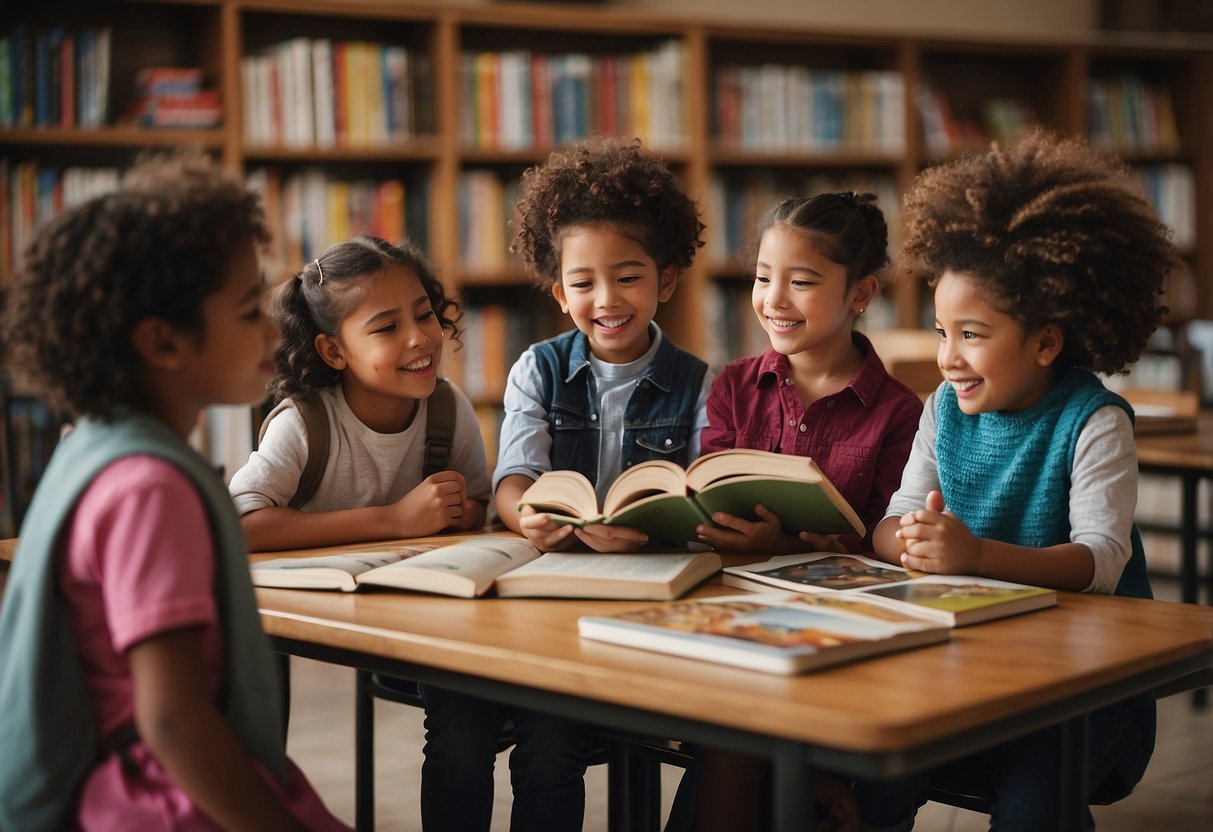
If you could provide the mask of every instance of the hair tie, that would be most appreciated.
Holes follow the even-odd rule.
[[[837,196],[846,202],[850,205],[855,205],[856,193],[853,191],[838,193]]]
[[[323,286],[324,281],[324,277],[322,269],[318,258],[314,261],[317,268],[319,275],[318,285]]]

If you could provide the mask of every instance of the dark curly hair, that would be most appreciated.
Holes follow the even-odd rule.
[[[523,197],[515,208],[513,250],[520,255],[538,283],[546,288],[560,281],[560,252],[563,233],[573,227],[602,224],[611,226],[640,243],[660,270],[670,265],[688,268],[697,249],[703,246],[701,235],[704,228],[696,206],[663,160],[644,149],[638,139],[594,137],[567,148],[552,152],[545,164],[527,169],[522,176]]]
[[[270,240],[260,200],[236,176],[202,153],[183,152],[140,158],[128,172],[120,189],[66,210],[43,226],[25,252],[7,294],[2,326],[9,367],[53,407],[74,416],[108,416],[116,405],[142,405],[147,395],[141,386],[141,364],[130,338],[137,323],[153,316],[204,339],[201,301],[220,289],[228,274],[236,246],[248,240],[261,246]]]
[[[990,150],[923,171],[906,197],[906,208],[911,218],[904,248],[908,266],[923,271],[934,283],[945,270],[963,274],[978,283],[993,305],[1032,332],[1050,323],[1059,327],[1065,336],[1058,368],[1079,367],[1102,373],[1118,373],[1138,358],[1167,310],[1160,300],[1166,276],[1180,264],[1169,233],[1145,198],[1128,180],[1122,163],[1096,154],[1078,140],[1063,140],[1039,129],[1021,141],[1010,146],[993,143]]]
[[[433,267],[417,247],[407,240],[395,245],[377,237],[359,236],[332,246],[273,291],[270,307],[272,318],[282,332],[274,353],[275,374],[269,386],[276,402],[289,397],[303,397],[318,389],[333,386],[341,380],[341,372],[326,364],[314,347],[317,334],[336,335],[341,323],[364,300],[373,278],[390,265],[405,267],[417,276],[443,329],[450,332],[452,340],[458,340],[459,303],[448,297]]]
[[[871,193],[842,192],[785,198],[761,218],[751,245],[751,260],[755,260],[763,235],[774,226],[794,228],[807,233],[824,256],[846,268],[848,286],[869,275],[875,276],[881,286],[885,286],[890,260],[888,254],[888,229],[883,213],[877,204],[877,196]]]

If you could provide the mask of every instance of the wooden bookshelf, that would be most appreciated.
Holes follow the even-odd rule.
[[[1173,141],[1115,141],[1106,148],[1160,181],[1190,174],[1185,257],[1192,275],[1178,277],[1169,295],[1174,320],[1213,317],[1213,112],[1201,99],[1213,79],[1213,37],[1134,38],[1118,34],[1028,39],[960,38],[924,33],[874,34],[793,26],[744,26],[609,7],[589,8],[519,4],[454,7],[373,0],[46,0],[37,4],[5,4],[0,13],[0,38],[22,25],[29,36],[61,26],[67,32],[103,26],[113,34],[105,126],[89,128],[18,124],[0,127],[0,161],[11,174],[18,164],[34,161],[47,167],[127,165],[144,148],[198,145],[245,173],[269,169],[282,178],[318,171],[337,181],[398,180],[406,190],[406,230],[429,252],[450,288],[473,306],[505,305],[511,314],[529,316],[538,335],[553,334],[562,322],[527,285],[515,261],[464,267],[460,184],[470,172],[489,170],[505,181],[544,159],[557,139],[555,123],[539,130],[534,107],[582,107],[560,134],[607,124],[622,132],[647,128],[649,144],[668,159],[705,210],[709,243],[658,318],[676,342],[698,353],[729,357],[704,320],[730,320],[751,267],[732,256],[750,233],[742,222],[723,248],[712,241],[725,232],[735,194],[753,191],[752,214],[775,194],[825,187],[877,186],[889,195],[884,207],[898,225],[896,205],[918,172],[935,161],[982,146],[992,132],[1038,122],[1070,135],[1090,134],[1093,88],[1120,98],[1126,88],[1157,111],[1164,100],[1173,116]],[[389,45],[409,54],[409,124],[405,132],[368,141],[301,144],[255,140],[246,119],[259,102],[246,77],[246,60],[297,41]],[[223,124],[206,130],[140,129],[121,119],[134,97],[139,69],[154,66],[197,66],[224,100]],[[918,327],[930,303],[920,282],[898,272],[883,318],[887,326]],[[661,78],[662,91],[638,83],[613,111],[593,96],[638,74]],[[721,92],[724,78],[743,78],[765,97],[773,85],[786,97],[742,101]],[[534,72],[563,73],[548,103],[536,103]],[[508,119],[481,137],[468,121],[495,113]],[[948,112],[942,126],[922,105],[928,91]],[[777,141],[766,135],[772,118],[787,120]],[[528,107],[532,123],[520,125],[511,108]],[[822,120],[834,119],[832,131],[819,132]]]

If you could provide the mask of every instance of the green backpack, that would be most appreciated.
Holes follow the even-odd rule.
[[[329,450],[330,441],[329,424],[324,407],[318,396],[313,395],[291,400],[303,419],[309,454],[296,491],[287,506],[296,510],[314,495],[322,480]],[[447,379],[439,379],[433,392],[428,399],[425,454],[423,466],[423,476],[428,477],[435,473],[448,469],[454,429],[454,394]],[[262,440],[272,416],[267,416],[259,429],[258,444]]]

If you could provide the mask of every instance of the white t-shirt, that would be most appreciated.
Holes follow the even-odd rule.
[[[339,385],[318,392],[328,417],[330,438],[329,454],[319,488],[301,508],[305,511],[320,512],[389,504],[401,498],[422,482],[428,400],[419,401],[418,410],[409,427],[399,433],[383,434],[366,427],[351,411]],[[283,401],[276,408],[259,447],[233,477],[228,487],[240,516],[263,508],[287,506],[297,489],[308,457],[305,428],[300,411]],[[452,383],[455,406],[455,422],[449,468],[464,475],[469,499],[488,501],[490,491],[484,447],[473,406],[464,393]]]

